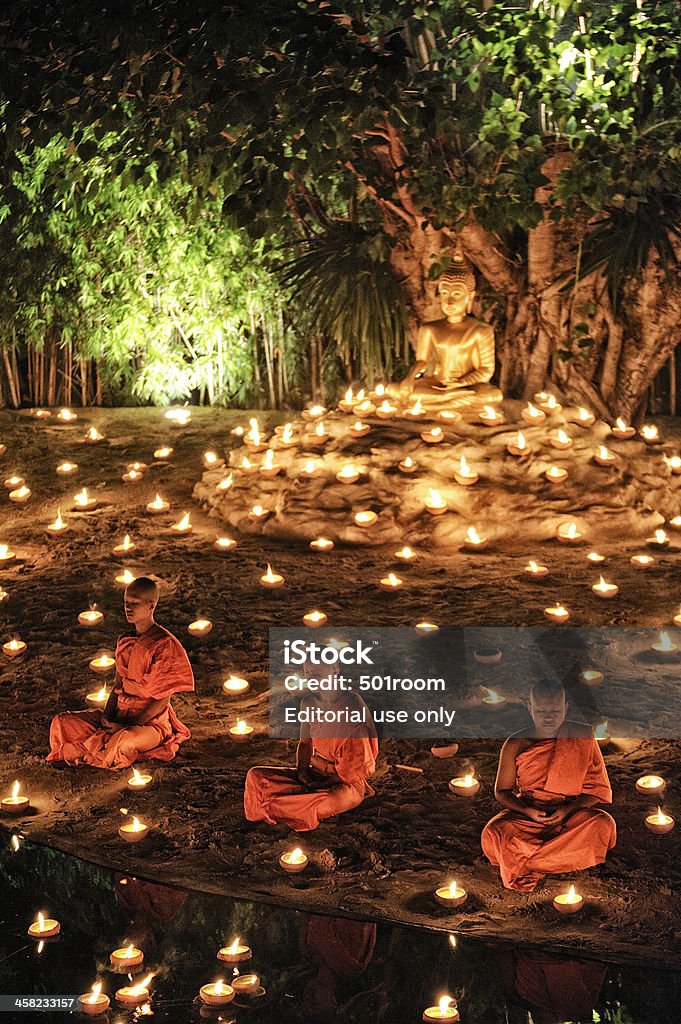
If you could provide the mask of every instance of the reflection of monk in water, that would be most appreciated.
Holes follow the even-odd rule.
[[[515,949],[499,952],[499,961],[502,989],[508,1001],[530,1011],[535,1024],[561,1024],[568,1021],[590,1020],[607,972],[607,966],[597,962],[568,959],[540,951]]]
[[[318,967],[318,974],[307,985],[303,994],[303,1010],[309,1020],[327,1023],[334,1020],[339,1009],[338,998],[344,996],[343,1002],[347,1001],[347,983],[362,975],[372,960],[376,944],[377,926],[373,923],[336,918],[302,915],[300,943],[302,953],[313,958]],[[370,1019],[364,1015],[360,1018],[368,1023]]]
[[[187,899],[187,893],[161,884],[145,881],[129,875],[118,873],[113,877],[116,901],[132,913],[132,920],[126,932],[126,938],[134,939],[136,944],[149,951],[157,946],[153,927],[155,923],[165,924],[175,918]]]

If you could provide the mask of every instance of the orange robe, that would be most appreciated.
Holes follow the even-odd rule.
[[[116,721],[122,723],[131,718],[131,725],[154,701],[168,697],[174,693],[194,690],[193,673],[186,653],[179,641],[161,626],[155,624],[143,635],[124,634],[119,638],[116,650],[116,669],[119,676]],[[70,764],[87,764],[102,768],[119,769],[127,767],[138,759],[138,752],[121,750],[121,743],[126,739],[127,729],[122,729],[112,734],[101,727],[102,710],[60,713],[52,721],[50,731],[50,751],[47,761],[63,760]],[[180,744],[190,738],[191,732],[178,718],[169,704],[144,725],[158,731],[158,745],[141,755],[167,761],[174,757]],[[143,696],[126,692],[126,682],[133,683],[144,692]]]
[[[349,734],[341,739],[324,735],[331,727],[318,724],[310,725],[310,735],[315,753],[330,763],[343,782],[327,789],[309,789],[298,781],[295,769],[276,767],[256,767],[249,770],[246,779],[244,797],[245,818],[252,821],[264,821],[270,824],[284,823],[296,831],[306,831],[316,829],[320,821],[356,807],[375,792],[366,780],[374,773],[379,743],[367,708],[365,712],[367,721],[345,730]],[[366,707],[358,696],[357,704]]]
[[[561,824],[550,826],[535,822],[514,811],[506,810],[494,817],[484,828],[481,838],[482,849],[492,864],[499,866],[504,887],[520,891],[532,891],[543,875],[581,870],[603,862],[616,840],[616,822],[604,811],[593,807],[579,809]],[[603,803],[612,803],[612,793],[599,745],[595,739],[560,737],[537,742],[516,758],[516,782],[519,795],[548,810],[555,809],[571,797],[589,793]]]

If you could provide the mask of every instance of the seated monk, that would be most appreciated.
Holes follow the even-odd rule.
[[[482,849],[492,864],[499,866],[504,887],[520,891],[532,891],[543,876],[552,873],[574,872],[603,862],[616,840],[616,824],[609,814],[594,806],[600,802],[611,803],[612,794],[601,752],[590,726],[567,720],[567,705],[562,685],[543,679],[533,687],[528,705],[533,725],[511,736],[502,747],[495,787],[495,798],[505,809],[486,825],[481,836]]]
[[[450,268],[438,279],[438,292],[444,318],[419,326],[416,347],[416,361],[402,382],[388,386],[388,393],[395,398],[414,403],[418,399],[425,410],[433,414],[449,410],[477,413],[485,406],[500,403],[503,398],[501,391],[489,383],[495,368],[494,332],[491,325],[470,316],[476,292],[475,277],[460,248],[456,248]]]
[[[172,693],[194,690],[194,682],[192,670],[185,650],[176,638],[154,621],[154,613],[159,597],[159,588],[153,580],[141,576],[125,588],[124,603],[126,620],[136,628],[119,638],[116,650],[116,681],[103,711],[97,710],[58,714],[51,723],[49,761],[62,760],[71,765],[86,764],[109,769],[126,768],[142,756],[166,760],[172,759],[181,743],[190,738],[190,731],[178,719],[170,703]]]
[[[272,825],[282,823],[299,832],[316,829],[320,821],[356,807],[375,792],[366,780],[373,774],[378,753],[378,740],[369,709],[357,694],[337,690],[306,694],[300,707],[327,711],[342,707],[357,713],[364,721],[360,724],[302,723],[295,768],[271,767],[255,767],[249,770],[245,782],[244,809],[246,818],[251,821],[264,821]],[[339,732],[346,734],[339,739],[332,734]]]

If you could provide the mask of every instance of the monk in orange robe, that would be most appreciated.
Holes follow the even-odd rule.
[[[282,823],[299,832],[315,829],[322,820],[357,807],[368,796],[375,795],[367,779],[373,774],[378,753],[378,740],[369,709],[358,695],[348,692],[325,691],[318,694],[308,694],[301,703],[301,707],[327,709],[341,706],[354,712],[364,720],[360,723],[342,725],[323,723],[302,724],[295,769],[279,767],[255,767],[249,770],[245,782],[244,809],[246,818],[251,821],[264,821],[272,825]],[[345,734],[342,738],[334,737],[332,733],[341,731]]]
[[[180,722],[170,703],[172,693],[194,690],[193,673],[185,650],[175,637],[153,620],[159,596],[158,585],[152,580],[141,576],[125,589],[124,603],[126,618],[135,628],[134,632],[126,633],[119,638],[115,654],[117,679],[103,711],[69,712],[57,715],[51,722],[49,761],[62,760],[71,765],[84,764],[111,769],[125,769],[142,756],[168,761],[173,758],[180,744],[190,738],[190,730]]]
[[[590,726],[566,719],[568,708],[562,686],[543,679],[533,687],[528,705],[533,725],[511,736],[502,747],[495,787],[495,798],[505,809],[486,825],[481,836],[482,850],[493,865],[499,866],[504,887],[520,891],[532,891],[544,875],[578,871],[603,862],[616,840],[616,825],[611,816],[594,805],[612,802],[612,793],[601,752]]]

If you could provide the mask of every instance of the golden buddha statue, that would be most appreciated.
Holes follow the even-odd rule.
[[[421,325],[418,331],[416,347],[416,361],[402,382],[388,386],[389,393],[404,402],[419,399],[424,410],[434,414],[449,410],[460,410],[463,414],[480,412],[485,405],[495,405],[504,399],[501,391],[489,383],[495,368],[494,330],[490,325],[470,316],[476,292],[476,282],[471,266],[457,247],[450,267],[438,280],[438,292],[444,318]]]

